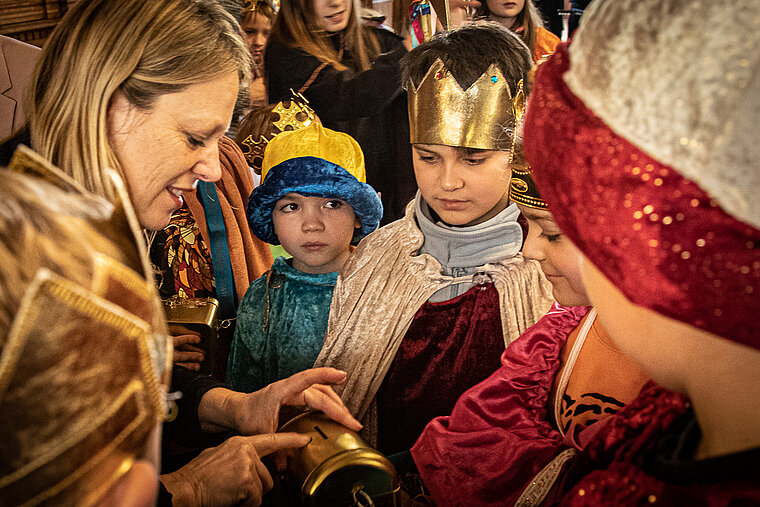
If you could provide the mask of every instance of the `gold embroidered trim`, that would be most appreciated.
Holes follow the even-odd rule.
[[[147,342],[152,330],[148,324],[118,306],[95,295],[83,288],[58,276],[46,269],[41,269],[27,290],[9,334],[7,345],[0,359],[0,402],[13,374],[22,348],[29,330],[33,326],[42,305],[36,302],[38,297],[49,296],[99,322],[113,328],[120,329],[123,335],[137,341],[140,353],[141,370],[145,378],[148,392],[157,414],[162,414],[166,412],[158,383],[158,374],[153,368]]]
[[[68,487],[106,457],[133,432],[135,428],[142,424],[149,414],[140,397],[134,395],[145,390],[142,382],[138,380],[132,380],[116,400],[110,405],[104,413],[85,429],[54,445],[43,455],[34,461],[4,477],[0,478],[0,490],[23,478],[54,459],[92,433],[92,428],[98,428],[124,406],[129,399],[134,397],[140,414],[99,452],[90,459],[84,465],[55,485],[26,502],[22,506],[38,504],[55,496]],[[104,493],[113,483],[101,486],[97,489]],[[90,495],[90,500],[94,502],[100,495]],[[119,476],[113,478],[114,482]]]
[[[524,490],[514,505],[516,507],[532,507],[540,505],[553,486],[562,470],[567,462],[574,458],[577,452],[573,447],[565,450],[558,455],[536,475],[529,485]]]

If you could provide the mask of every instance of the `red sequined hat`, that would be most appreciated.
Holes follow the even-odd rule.
[[[537,185],[561,229],[596,267],[635,304],[748,346],[760,349],[760,222],[757,188],[760,158],[754,156],[760,148],[760,129],[736,130],[760,112],[760,50],[735,63],[738,72],[707,59],[704,51],[694,48],[693,61],[683,64],[707,67],[688,74],[678,68],[645,70],[632,64],[630,74],[615,59],[622,47],[604,43],[604,37],[619,43],[630,30],[632,58],[636,63],[636,43],[642,51],[654,51],[655,39],[666,35],[636,29],[654,18],[629,12],[630,18],[641,22],[630,29],[610,18],[617,2],[602,2],[585,24],[586,32],[600,29],[581,43],[581,30],[571,46],[561,45],[553,57],[539,67],[527,110],[524,131],[525,151]],[[735,17],[760,20],[760,2],[741,2]],[[735,82],[725,93],[715,93],[720,111],[701,94],[716,83],[704,83],[715,78],[718,86]],[[739,32],[741,48],[760,39],[749,21]],[[635,72],[644,72],[642,79],[650,79],[650,87],[627,91],[625,81],[636,81]],[[665,86],[678,88],[670,108],[658,102]],[[693,44],[709,44],[703,39],[724,37],[702,27]],[[662,18],[684,29],[686,11]],[[688,2],[665,3],[670,10],[686,9]],[[730,56],[714,51],[710,57],[728,61]],[[734,163],[717,163],[721,156],[737,158]],[[647,54],[648,62],[656,61],[662,55]],[[673,51],[667,40],[658,41],[669,51]],[[602,41],[591,51],[594,36]],[[658,80],[657,72],[664,73],[665,84]],[[623,2],[635,10],[636,2]],[[571,69],[571,61],[584,63]]]

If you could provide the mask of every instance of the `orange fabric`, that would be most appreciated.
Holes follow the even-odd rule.
[[[534,62],[538,62],[543,56],[553,53],[560,42],[560,38],[550,31],[542,27],[537,27],[537,34],[536,43],[532,55]]]
[[[271,267],[273,260],[269,245],[257,239],[251,232],[247,222],[246,209],[248,199],[254,187],[253,179],[247,163],[239,147],[229,138],[223,136],[219,143],[219,153],[222,171],[221,180],[215,183],[219,195],[234,278],[239,300],[241,300],[251,282],[261,276]],[[195,192],[185,195],[185,202],[196,221],[204,240],[209,244],[209,238],[204,211]]]
[[[616,412],[636,398],[641,388],[650,379],[640,366],[621,351],[612,340],[597,318],[593,323],[575,363],[561,405],[562,410],[558,418],[565,433],[573,434],[574,429],[579,426],[588,426]],[[554,400],[558,380],[563,373],[570,352],[588,315],[587,315],[569,336],[561,354],[561,367],[555,378],[551,400]]]

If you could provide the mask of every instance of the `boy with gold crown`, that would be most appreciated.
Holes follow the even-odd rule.
[[[342,270],[335,290],[324,345],[316,364],[340,367],[349,373],[341,396],[349,409],[365,425],[365,436],[386,455],[408,450],[431,418],[449,413],[458,397],[497,368],[504,348],[546,312],[551,304],[551,288],[535,262],[526,260],[520,252],[523,236],[517,207],[509,201],[510,166],[516,145],[515,128],[523,111],[522,83],[531,68],[531,58],[526,46],[510,32],[496,25],[483,24],[448,32],[412,50],[402,61],[404,80],[407,84],[414,169],[419,192],[402,219],[384,227],[363,240]]]
[[[487,379],[469,390],[458,400],[450,416],[436,418],[429,423],[411,450],[414,466],[424,485],[413,493],[425,492],[438,505],[476,505],[480,507],[530,504],[544,493],[563,465],[572,459],[611,416],[635,399],[648,377],[639,365],[617,347],[598,318],[586,293],[579,263],[583,255],[560,230],[548,205],[538,192],[528,167],[514,164],[509,194],[528,222],[529,228],[523,250],[525,257],[537,260],[550,282],[557,302],[545,316],[508,347],[501,358],[502,366]],[[557,457],[557,466],[547,468],[540,480],[530,481]]]

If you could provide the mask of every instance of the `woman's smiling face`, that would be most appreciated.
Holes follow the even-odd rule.
[[[351,0],[313,0],[312,5],[316,20],[320,27],[330,33],[338,32],[346,28],[348,24],[352,6]]]
[[[131,104],[121,92],[114,93],[108,109],[108,141],[120,164],[138,220],[145,229],[160,230],[168,224],[172,213],[181,206],[183,193],[193,191],[199,180],[212,182],[220,179],[221,173],[218,150],[218,142],[228,126],[238,93],[239,79],[235,71],[207,82],[190,85],[182,91],[159,96],[149,110],[142,110]]]

